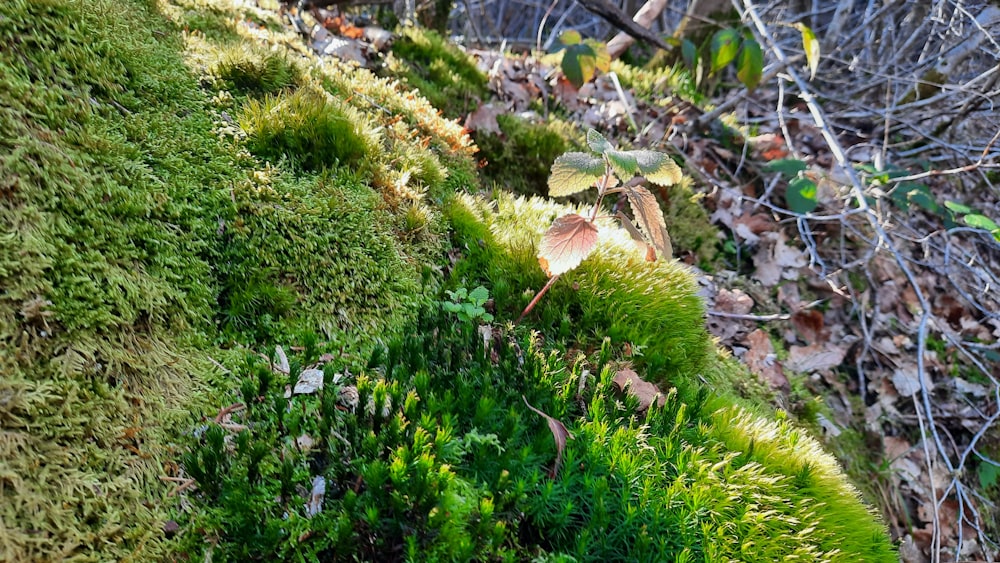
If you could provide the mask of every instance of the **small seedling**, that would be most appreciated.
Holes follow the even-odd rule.
[[[480,286],[470,291],[463,287],[453,291],[446,291],[450,301],[442,301],[442,308],[447,312],[456,314],[463,323],[470,323],[480,320],[487,323],[492,322],[495,317],[486,311],[484,306],[489,299],[489,292],[485,287]]]
[[[567,196],[595,186],[598,190],[598,198],[589,216],[570,214],[557,218],[542,239],[538,255],[539,263],[550,279],[531,301],[519,317],[519,321],[528,313],[561,275],[575,268],[595,249],[598,237],[597,221],[605,196],[612,194],[624,194],[631,206],[635,222],[619,210],[612,217],[620,221],[649,261],[672,257],[672,248],[664,217],[655,196],[641,184],[647,181],[660,186],[669,186],[682,180],[682,170],[668,155],[650,150],[623,151],[615,149],[608,140],[593,129],[587,133],[588,144],[594,154],[579,152],[568,152],[557,158],[553,165],[548,183],[550,197]]]

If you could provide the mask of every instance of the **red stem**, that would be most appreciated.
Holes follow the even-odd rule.
[[[551,277],[545,285],[535,296],[532,300],[526,307],[515,322],[515,325],[520,324],[524,317],[530,312],[545,293],[546,293],[556,280],[560,278],[561,274]]]

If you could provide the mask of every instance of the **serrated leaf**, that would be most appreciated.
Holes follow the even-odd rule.
[[[589,129],[587,133],[587,142],[589,147],[595,152],[599,154],[602,154],[608,150],[612,150],[613,147],[609,141],[602,135],[594,129]]]
[[[648,239],[664,259],[672,258],[672,246],[661,209],[654,195],[647,188],[636,186],[628,189],[626,193],[634,215],[638,224]]]
[[[478,286],[469,293],[469,300],[478,305],[481,305],[487,301],[489,296],[488,290],[483,286]]]
[[[797,213],[808,213],[816,209],[818,205],[817,196],[817,187],[814,181],[807,178],[798,177],[789,182],[786,193],[786,202],[790,210]]]
[[[634,226],[629,218],[619,210],[616,215],[622,225],[630,235],[640,253],[642,253],[646,261],[652,262],[656,260],[656,251],[645,239],[641,232]]]
[[[807,169],[807,165],[804,161],[797,159],[779,159],[768,162],[764,167],[764,170],[770,172],[777,172],[789,179],[796,177],[798,173]]]
[[[553,197],[563,197],[589,188],[602,177],[605,171],[605,164],[602,158],[580,152],[569,152],[558,157],[553,164],[548,181],[549,195]]]
[[[639,170],[639,166],[633,151],[608,150],[604,153],[612,168],[623,181],[628,179],[635,175]]]
[[[737,66],[737,78],[751,91],[755,89],[761,81],[764,63],[763,52],[758,42],[749,38],[744,39]]]
[[[557,456],[553,467],[549,474],[552,479],[557,475],[561,465],[563,453],[566,447],[567,439],[572,439],[573,437],[563,424],[558,420],[552,417],[528,403],[525,397],[522,394],[522,398],[528,408],[545,419],[554,439],[557,450]]]
[[[734,60],[738,52],[740,36],[734,29],[721,29],[714,34],[711,43],[711,72],[716,72],[724,67]]]
[[[932,213],[938,213],[940,208],[927,186],[923,184],[918,184],[909,182],[905,182],[898,185],[891,195],[893,201],[903,209],[908,209],[910,204],[913,203]]]
[[[549,277],[560,275],[577,267],[594,249],[598,240],[598,230],[596,226],[585,218],[577,214],[569,214],[556,219],[550,228],[543,236],[539,249],[538,257],[540,265]]]
[[[817,70],[820,58],[820,45],[813,31],[807,26],[801,23],[796,23],[795,26],[800,32],[802,36],[803,49],[805,53],[807,64],[810,70],[810,79],[814,78]]]
[[[657,185],[664,186],[668,186],[681,182],[683,175],[681,168],[667,155],[659,152],[647,150],[637,150],[630,153],[635,157],[639,172],[642,175],[649,181]]]

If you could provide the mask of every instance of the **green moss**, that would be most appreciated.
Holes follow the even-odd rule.
[[[184,465],[199,482],[199,492],[189,496],[194,507],[183,514],[186,547],[195,560],[209,555],[215,560],[378,559],[388,553],[424,560],[727,561],[896,561],[884,531],[840,474],[834,461],[786,421],[770,422],[721,404],[704,392],[685,402],[670,391],[663,406],[637,415],[635,398],[619,398],[613,388],[612,348],[605,342],[597,353],[569,364],[540,345],[538,335],[525,330],[506,334],[486,352],[473,326],[430,312],[404,337],[377,351],[355,378],[335,380],[340,364],[324,367],[325,386],[319,393],[284,398],[283,378],[255,359],[238,371],[243,403],[250,407],[236,419],[250,427],[226,443],[223,429],[211,426],[184,457]],[[559,472],[550,472],[556,453],[547,423],[526,407],[525,401],[563,422],[571,434]],[[326,484],[321,511],[310,517],[306,508],[310,490],[319,476]],[[313,438],[308,449],[289,446],[301,434]],[[292,364],[305,365],[317,355],[308,352]]]
[[[380,205],[381,197],[361,178],[341,168],[297,179],[277,172],[265,185],[246,181],[234,191],[238,217],[227,228],[223,249],[221,309],[223,328],[243,341],[263,342],[305,329],[321,329],[326,337],[342,343],[364,334],[380,334],[401,327],[422,300],[420,265],[405,261],[403,249],[390,228],[394,220]],[[294,296],[294,306],[288,302]]]
[[[463,118],[486,98],[488,93],[486,76],[479,70],[471,57],[433,31],[412,27],[404,27],[397,30],[398,36],[392,47],[392,53],[387,61],[386,70],[390,75],[403,79],[412,87],[417,89],[432,105],[440,110],[449,118]]]
[[[514,115],[503,114],[496,117],[501,130],[500,134],[476,134],[475,140],[480,149],[480,158],[486,165],[480,170],[484,185],[493,185],[521,195],[548,195],[547,183],[552,164],[557,157],[570,150],[578,149],[583,145],[581,135],[564,122],[556,120],[540,124],[528,122]]]
[[[643,350],[643,361],[661,381],[692,378],[704,364],[708,347],[704,328],[702,303],[695,295],[695,279],[677,262],[648,263],[634,251],[634,246],[627,234],[608,223],[604,233],[604,242],[579,268],[563,276],[533,313],[531,319],[543,332],[582,344],[600,342],[606,335],[619,344],[626,342]],[[448,210],[456,232],[456,247],[467,248],[466,261],[455,274],[469,287],[484,283],[513,319],[547,280],[536,259],[538,241],[557,216],[570,212],[570,208],[538,199],[517,199],[502,193],[489,205],[471,198],[462,198]]]
[[[212,67],[211,72],[233,88],[252,94],[266,94],[273,93],[293,85],[300,80],[299,71],[284,53],[241,42],[224,49]]]
[[[247,145],[254,154],[276,162],[284,157],[308,170],[315,170],[341,164],[358,164],[376,151],[380,139],[361,113],[320,89],[312,87],[303,87],[291,94],[268,97],[262,102],[248,100],[239,117],[240,126],[248,135]]]

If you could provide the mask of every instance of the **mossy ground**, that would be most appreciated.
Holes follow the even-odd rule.
[[[725,388],[706,396],[699,373],[712,385],[737,376],[717,363],[704,332],[693,282],[679,264],[634,261],[614,240],[552,292],[524,330],[511,336],[522,348],[500,345],[497,360],[483,358],[471,326],[446,335],[425,316],[441,286],[484,283],[493,293],[499,319],[509,319],[544,281],[533,256],[538,232],[561,208],[500,197],[495,217],[488,202],[450,197],[477,185],[471,141],[422,97],[364,71],[281,49],[289,40],[270,14],[243,4],[189,0],[163,3],[54,0],[13,0],[0,5],[0,85],[0,285],[0,372],[0,559],[13,561],[78,560],[160,560],[182,550],[201,551],[202,537],[258,557],[344,549],[374,558],[386,549],[432,549],[444,559],[482,552],[515,559],[545,554],[667,553],[676,560],[717,560],[797,553],[807,558],[886,560],[891,555],[881,528],[860,504],[830,458],[786,421],[774,422],[731,406],[737,399]],[[235,496],[219,498],[208,481],[182,510],[161,476],[196,475],[206,458],[183,455],[194,418],[211,413],[238,388],[243,400],[283,400],[282,387],[254,391],[245,382],[261,375],[253,362],[239,367],[246,350],[305,340],[332,352],[346,366],[394,341],[387,354],[355,369],[357,391],[390,404],[347,421],[327,416],[325,422],[353,428],[346,447],[317,426],[324,461],[283,453],[295,429],[280,422],[284,411],[250,406],[261,425],[253,438],[236,436],[236,454],[260,459],[259,473],[226,475]],[[641,420],[611,395],[601,354],[605,338],[649,378],[677,388],[666,407]],[[330,477],[361,476],[361,489],[332,491],[324,517],[307,522],[297,519],[308,477],[321,467]],[[543,422],[524,411],[513,388],[576,431],[558,480],[543,477],[553,450]],[[170,512],[202,527],[181,530],[188,543],[168,541],[161,529]],[[575,398],[583,364],[561,363],[573,352],[592,359],[595,380]],[[445,253],[454,244],[461,255],[451,282],[441,275]],[[225,454],[230,453],[216,426],[202,444]],[[263,536],[236,546],[237,522]],[[292,530],[332,532],[319,542],[290,534]],[[409,523],[432,534],[403,541]],[[326,145],[329,131],[347,131],[342,144]],[[319,425],[323,420],[299,415],[296,424]],[[270,504],[275,488],[287,506]],[[622,533],[598,535],[606,523]]]

